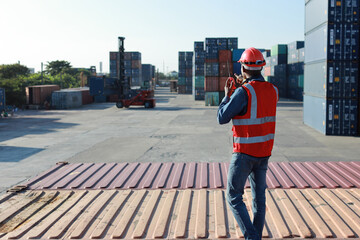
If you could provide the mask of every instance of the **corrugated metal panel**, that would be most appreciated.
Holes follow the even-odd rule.
[[[156,189],[160,188],[165,189],[209,188],[212,189],[225,188],[229,163],[162,163],[90,163],[58,164],[51,169],[28,181],[25,185],[30,189],[145,189],[143,188]],[[270,162],[267,177],[267,183],[269,188],[348,188],[360,187],[360,162]]]
[[[7,201],[0,203],[0,239],[128,239],[141,238],[145,239],[164,238],[168,239],[185,238],[190,239],[205,238],[209,239],[222,238],[244,238],[226,202],[224,190],[191,190],[134,190],[52,191],[32,191],[12,196]],[[267,197],[266,220],[263,237],[275,239],[284,238],[359,238],[360,230],[360,189],[293,189],[289,190],[277,189],[267,191]],[[245,192],[244,200],[251,216],[251,192],[248,188]]]

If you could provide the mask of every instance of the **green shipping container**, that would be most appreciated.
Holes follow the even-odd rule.
[[[184,77],[179,77],[178,80],[178,85],[182,85],[182,86],[186,85],[186,78]]]
[[[204,76],[195,76],[195,85],[194,83],[195,88],[204,88],[204,84],[205,78]]]
[[[304,88],[304,75],[299,75],[298,78],[298,87],[300,88]]]
[[[205,92],[205,106],[219,106],[220,102],[221,102],[225,95],[224,91],[220,92]]]
[[[283,44],[278,44],[274,46],[271,49],[271,56],[273,56],[283,54],[287,54],[287,45]]]

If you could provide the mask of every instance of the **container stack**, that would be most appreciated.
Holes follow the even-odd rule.
[[[288,88],[287,91],[287,97],[293,99],[301,101],[303,100],[304,73],[304,41],[295,41],[288,44],[288,55],[287,64],[288,62],[287,69],[288,76],[287,83]]]
[[[359,36],[359,0],[350,1],[340,0],[336,1],[310,0],[305,3],[305,55],[304,78],[304,123],[327,135],[335,135],[352,136],[358,134],[358,111],[359,97],[358,78]]]
[[[193,61],[193,52],[179,52],[179,63],[178,88],[178,94],[192,94],[192,87]]]
[[[241,56],[245,50],[246,49],[233,49],[232,54],[233,73],[236,73],[237,75],[242,74],[241,71],[241,65],[238,61],[240,60]]]
[[[271,56],[266,58],[266,65],[264,69],[265,80],[272,83],[276,86],[278,87],[280,97],[287,97],[287,45],[283,44],[278,44],[274,46],[273,46],[271,50]]]
[[[4,88],[0,88],[0,114],[5,108],[6,103],[5,100],[5,90]]]
[[[154,68],[153,65],[149,64],[142,64],[141,70],[142,74],[141,74],[142,76],[141,87],[148,89],[151,88],[153,78],[154,78],[155,73],[153,72]]]
[[[205,57],[205,80],[204,84],[205,96],[205,106],[218,106],[220,102],[224,96],[224,87],[226,80],[228,76],[233,74],[233,68],[231,50],[237,49],[238,42],[238,38],[205,38],[205,46],[206,50]]]
[[[130,79],[131,86],[140,86],[141,84],[141,53],[139,52],[126,52],[124,53],[124,57],[125,77],[129,79]],[[117,52],[110,52],[110,77],[115,78],[119,77],[118,76],[119,62],[119,53]]]
[[[194,42],[194,54],[193,75],[193,95],[195,100],[204,100],[205,98],[204,82],[205,80],[205,59],[204,42]]]

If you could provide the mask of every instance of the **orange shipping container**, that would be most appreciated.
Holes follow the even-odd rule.
[[[228,78],[229,77],[220,77],[219,80],[219,91],[224,91],[224,89],[226,82]]]
[[[205,77],[205,91],[208,92],[214,92],[219,91],[219,77]]]
[[[219,63],[219,75],[220,77],[224,77],[233,76],[233,66],[232,62],[223,62]]]
[[[34,85],[36,86],[32,86],[26,87],[26,99],[27,104],[32,105],[43,105],[45,101],[51,102],[50,101],[52,92],[60,90],[60,86],[56,85]]]
[[[232,61],[232,57],[231,50],[219,50],[219,62],[229,62],[229,65]]]
[[[141,60],[132,60],[132,67],[133,69],[137,68],[141,68]]]
[[[268,67],[264,67],[264,76],[270,76],[271,74],[271,67],[270,66]]]

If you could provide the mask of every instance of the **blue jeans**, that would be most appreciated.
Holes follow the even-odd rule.
[[[265,209],[266,211],[265,202],[266,202],[265,191],[267,187],[266,182],[266,174],[269,157],[259,158],[240,153],[233,153],[231,162],[229,168],[227,182],[227,201],[240,228],[244,235],[245,239],[261,239],[265,220]],[[246,183],[247,178],[249,178],[253,198],[252,207],[254,217],[252,222],[251,220],[246,207],[243,201],[244,188]]]

